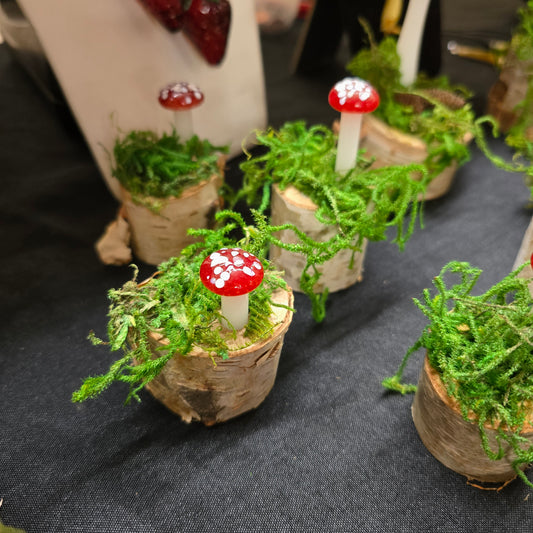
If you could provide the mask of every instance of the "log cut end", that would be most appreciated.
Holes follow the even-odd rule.
[[[146,386],[147,390],[157,399],[186,422],[199,421],[209,426],[226,421],[258,407],[264,400],[274,385],[284,337],[292,319],[292,310],[273,306],[272,320],[275,327],[268,337],[247,346],[246,339],[241,335],[234,343],[246,346],[230,351],[227,359],[215,358],[215,365],[209,353],[196,348],[186,356],[176,355],[166,365],[160,375]],[[277,290],[273,296],[273,301],[292,308],[293,302],[293,295],[291,291]],[[165,339],[153,337],[152,341],[154,348],[165,346]]]
[[[470,479],[491,483],[503,483],[517,476],[511,464],[515,457],[509,446],[504,441],[500,442],[505,451],[504,457],[497,461],[489,459],[482,448],[477,422],[464,420],[455,401],[449,397],[438,373],[430,364],[426,357],[412,407],[413,421],[423,443],[431,454],[445,466]],[[498,450],[497,430],[488,427],[486,429],[491,449]],[[533,430],[521,434],[533,444]]]

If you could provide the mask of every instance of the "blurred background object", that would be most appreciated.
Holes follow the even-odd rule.
[[[50,66],[47,58],[33,27],[21,9],[17,0],[0,0],[0,42],[4,41],[17,60],[48,99],[55,104],[64,104],[65,100],[60,87]]]
[[[276,33],[289,30],[292,26],[300,10],[300,0],[255,0],[256,12],[256,19],[261,31],[269,33]]]

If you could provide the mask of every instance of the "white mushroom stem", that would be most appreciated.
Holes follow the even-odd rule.
[[[193,125],[192,114],[191,110],[185,110],[181,111],[174,111],[174,125],[177,133],[180,138],[181,142],[185,142],[193,136]]]
[[[337,153],[335,167],[336,172],[344,173],[355,167],[359,146],[359,142],[362,117],[360,113],[346,113],[341,113],[337,146]]]
[[[397,43],[397,50],[400,58],[401,83],[407,87],[413,84],[418,73],[420,51],[427,13],[429,6],[431,0],[410,0]]]
[[[242,329],[248,322],[248,294],[245,294],[237,296],[221,296],[221,312],[225,320],[222,321],[223,326],[229,329],[232,327],[238,330]]]

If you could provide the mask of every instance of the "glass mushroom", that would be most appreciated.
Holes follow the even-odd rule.
[[[202,263],[200,267],[200,278],[203,284],[211,291],[221,296],[221,313],[223,317],[222,325],[228,329],[240,330],[248,323],[248,294],[258,287],[263,279],[264,275],[263,267],[259,259],[254,255],[239,248],[223,248],[215,252],[211,253]]]
[[[400,57],[400,63],[401,81],[404,86],[409,86],[413,84],[417,76],[418,71],[421,43],[427,14],[429,6],[431,0],[410,0],[408,6],[397,43],[397,51]]]
[[[358,152],[362,115],[373,111],[378,107],[380,99],[379,95],[372,85],[366,81],[356,77],[347,77],[335,84],[328,96],[329,103],[333,108],[341,113],[337,146],[335,170],[342,173],[355,167]]]
[[[179,82],[177,83],[172,83],[160,90],[158,99],[160,104],[165,108],[174,112],[174,124],[176,131],[182,140],[186,140],[193,136],[193,127],[191,110],[202,103],[204,99],[204,95],[197,86],[187,82]]]

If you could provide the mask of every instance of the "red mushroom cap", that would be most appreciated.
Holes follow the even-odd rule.
[[[201,104],[205,97],[198,87],[187,82],[179,82],[177,83],[172,83],[161,89],[158,100],[163,107],[177,111],[182,110],[191,109]]]
[[[202,263],[200,267],[200,278],[202,282],[208,289],[217,294],[223,296],[238,296],[249,293],[259,286],[264,276],[264,271],[261,262],[254,255],[239,248],[223,248],[215,252],[210,254]]]
[[[359,113],[368,113],[373,111],[378,107],[380,100],[379,95],[372,85],[366,81],[356,77],[348,77],[336,83],[329,93],[328,102],[334,109],[340,112]]]

